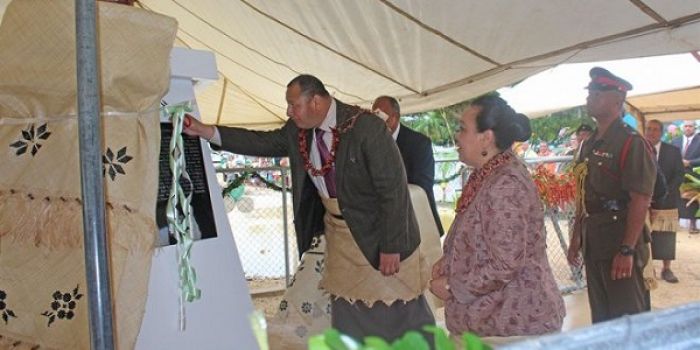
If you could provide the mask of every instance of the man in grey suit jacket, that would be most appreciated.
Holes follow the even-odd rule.
[[[202,137],[226,150],[239,154],[272,157],[289,157],[292,176],[293,200],[295,225],[300,253],[308,249],[313,237],[334,228],[328,222],[345,224],[366,262],[384,275],[387,286],[401,273],[402,262],[418,250],[420,236],[408,193],[405,172],[398,149],[381,120],[367,111],[343,103],[331,97],[319,79],[309,75],[299,75],[288,84],[286,94],[288,120],[282,128],[270,131],[256,131],[203,124],[189,117],[185,133]],[[356,338],[374,334],[393,340],[409,329],[420,329],[423,325],[435,323],[423,294],[424,286],[414,289],[416,296],[403,300],[362,303],[332,292],[331,322],[334,327]],[[327,202],[337,200],[339,212],[333,213]],[[346,279],[358,278],[358,271],[347,271]],[[327,248],[329,257],[336,254],[329,238]],[[366,288],[381,290],[384,285],[373,285]],[[325,272],[329,271],[331,260],[327,259]]]
[[[379,115],[384,119],[396,142],[402,157],[407,177],[408,183],[420,186],[426,193],[433,217],[437,226],[439,235],[442,236],[444,232],[436,205],[433,190],[435,166],[431,140],[426,136],[400,124],[400,106],[398,102],[395,98],[388,96],[380,96],[373,102],[372,111],[380,110],[385,116]]]

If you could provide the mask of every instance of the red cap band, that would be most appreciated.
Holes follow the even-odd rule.
[[[598,76],[593,79],[592,80],[592,84],[593,83],[605,86],[612,86],[616,87],[619,91],[625,92],[629,91],[626,85],[618,81],[605,76]]]

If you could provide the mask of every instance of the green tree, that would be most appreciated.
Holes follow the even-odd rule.
[[[458,127],[460,117],[463,112],[470,104],[473,98],[453,105],[425,112],[406,115],[402,117],[402,122],[411,128],[426,135],[432,140],[433,144],[447,147],[454,146],[454,135]],[[493,91],[486,95],[495,94],[497,97],[497,92]]]
[[[550,114],[544,117],[531,120],[531,126],[533,134],[531,138],[531,143],[543,140],[549,143],[559,144],[566,141],[571,134],[582,124],[587,124],[594,127],[595,122],[589,117],[584,106],[579,106],[562,111]],[[559,134],[563,128],[568,128],[561,138]]]
[[[402,122],[407,126],[429,137],[435,145],[450,147],[454,146],[454,135],[458,127],[460,116],[474,99],[470,99],[453,105],[425,112],[403,115]],[[533,133],[531,143],[543,140],[549,143],[559,144],[567,140],[577,127],[583,123],[595,126],[594,122],[587,114],[585,107],[579,106],[547,115],[547,116],[530,120]],[[567,129],[562,138],[559,134],[563,127]],[[495,90],[486,95],[499,95]]]

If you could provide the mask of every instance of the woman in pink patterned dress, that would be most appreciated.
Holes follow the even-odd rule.
[[[487,96],[475,100],[460,118],[460,129],[456,136],[460,161],[475,168],[463,190],[457,209],[457,214],[443,248],[443,256],[434,266],[430,289],[437,296],[445,301],[445,315],[447,328],[454,336],[469,331],[483,337],[533,335],[560,331],[565,313],[564,304],[547,259],[545,241],[543,209],[534,184],[525,166],[510,149],[514,141],[526,141],[531,135],[529,120],[523,114],[517,114],[501,97]]]

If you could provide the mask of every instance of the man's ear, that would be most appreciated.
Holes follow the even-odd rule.
[[[309,103],[312,108],[312,109],[314,112],[318,112],[320,108],[320,99],[319,95],[313,95],[310,99]]]

